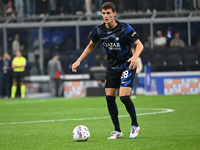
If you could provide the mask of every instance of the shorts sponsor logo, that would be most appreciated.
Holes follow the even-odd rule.
[[[127,83],[127,81],[122,81],[122,85],[123,84]]]

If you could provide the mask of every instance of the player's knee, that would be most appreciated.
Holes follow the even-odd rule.
[[[129,95],[127,96],[120,96],[120,99],[123,103],[130,100],[130,96]]]
[[[115,98],[117,97],[106,95],[106,98],[107,102],[115,101]]]
[[[114,107],[116,105],[115,98],[117,97],[109,96],[107,94],[106,99],[108,108],[109,107]]]
[[[112,110],[117,110],[117,107],[115,99],[116,97],[106,95],[108,96],[106,96],[107,104],[109,111]],[[117,113],[118,113],[118,111],[114,112]]]
[[[17,82],[13,82],[12,85],[15,86],[17,85]]]
[[[118,89],[112,88],[106,88],[105,91],[107,96],[109,96],[116,97]]]
[[[24,82],[20,82],[20,85],[25,85],[25,83]]]

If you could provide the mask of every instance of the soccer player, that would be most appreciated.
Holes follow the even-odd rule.
[[[23,57],[21,52],[19,49],[16,53],[16,57],[14,58],[12,62],[13,74],[13,82],[11,90],[11,98],[15,98],[16,93],[17,89],[17,83],[20,83],[21,98],[25,98],[26,87],[24,81],[24,74],[26,63],[26,58]]]
[[[92,32],[90,36],[90,42],[81,55],[72,65],[72,71],[77,73],[77,68],[80,64],[82,60],[88,56],[95,48],[99,40],[101,40],[108,56],[107,60],[106,82],[105,87],[106,97],[108,110],[114,125],[114,131],[108,139],[115,139],[123,137],[118,118],[118,110],[115,99],[116,99],[118,88],[119,90],[119,96],[121,100],[124,104],[127,110],[130,115],[132,121],[131,126],[131,130],[129,138],[137,138],[140,128],[137,121],[135,108],[133,103],[130,98],[130,94],[134,77],[136,70],[137,62],[137,58],[143,50],[143,45],[139,39],[139,36],[131,26],[125,23],[120,22],[115,19],[116,13],[116,8],[114,4],[110,2],[103,3],[101,8],[102,12],[104,23],[96,26]],[[132,54],[131,47],[132,42],[136,48],[134,55]]]

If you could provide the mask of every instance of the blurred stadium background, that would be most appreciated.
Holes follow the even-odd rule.
[[[1,0],[0,5],[0,54],[9,53],[12,57],[12,43],[16,34],[20,37],[20,44],[23,48],[22,51],[28,62],[26,70],[26,75],[27,97],[45,97],[49,96],[49,86],[48,84],[49,78],[47,74],[47,64],[55,52],[61,53],[61,61],[65,75],[63,96],[67,97],[80,97],[104,95],[103,85],[103,81],[105,73],[105,60],[106,56],[103,48],[100,42],[93,54],[84,60],[76,75],[71,72],[71,65],[81,53],[89,41],[89,34],[96,25],[102,22],[100,10],[100,4],[106,0],[72,0],[68,1],[62,0],[25,1]],[[181,94],[199,94],[200,92],[200,33],[200,4],[199,0],[183,0],[182,5],[178,6],[171,0],[119,0],[113,1],[117,7],[118,14],[116,18],[120,21],[130,24],[139,34],[145,48],[141,55],[143,65],[150,67],[151,72],[145,72],[145,67],[139,75],[139,85],[137,89],[138,94],[162,94],[166,95]],[[157,35],[157,31],[161,31],[167,42],[164,47],[158,47],[154,45],[154,40]],[[171,46],[169,42],[173,39],[176,32],[180,33],[180,38],[184,41],[184,46]],[[29,1],[34,3],[29,5]],[[17,6],[16,2],[20,3]]]

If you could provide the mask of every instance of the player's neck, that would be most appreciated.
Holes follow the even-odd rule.
[[[111,21],[113,22],[107,23],[105,25],[107,29],[112,29],[116,27],[117,25],[117,24],[116,20]]]

